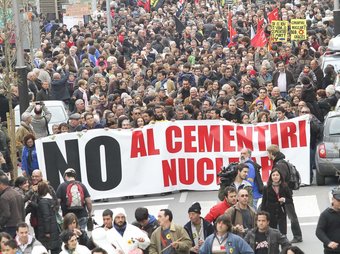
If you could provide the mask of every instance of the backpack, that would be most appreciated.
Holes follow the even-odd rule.
[[[288,167],[289,171],[288,181],[287,183],[289,188],[293,190],[297,190],[300,188],[301,182],[301,178],[300,174],[294,165],[288,161],[284,160],[284,161]]]
[[[69,183],[66,190],[66,207],[70,210],[79,210],[84,208],[85,200],[84,196],[84,192],[83,188],[79,182],[75,181],[70,183]]]
[[[258,188],[259,193],[262,194],[264,189],[264,186],[261,174],[260,175],[260,171],[262,167],[258,164],[257,163],[250,160],[248,161],[246,161],[250,163],[254,166],[255,172],[255,177],[254,182]]]

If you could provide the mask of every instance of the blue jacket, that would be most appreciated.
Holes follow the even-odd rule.
[[[226,254],[254,254],[254,252],[251,247],[247,244],[247,242],[240,237],[234,234],[229,232],[228,235],[226,242],[225,247]],[[199,254],[212,254],[212,248],[214,237],[215,239],[215,234],[209,236],[201,247],[199,251]]]
[[[255,175],[256,177],[254,165],[250,162],[249,163],[250,159],[244,162],[249,166],[249,170],[247,178],[247,181],[252,185],[253,193],[253,197],[254,199],[258,199],[262,197],[262,193],[261,195],[259,192],[258,186],[255,183]]]
[[[28,164],[28,160],[29,150],[26,146],[23,148],[22,155],[22,170],[24,170],[26,172],[27,176],[31,176],[33,170],[38,169],[39,169],[39,166],[37,156],[36,148],[34,146],[32,153],[32,160],[31,165]]]

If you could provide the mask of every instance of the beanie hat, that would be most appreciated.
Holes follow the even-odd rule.
[[[249,75],[256,75],[256,71],[254,70],[250,70]]]
[[[190,208],[188,209],[188,213],[190,212],[194,212],[200,214],[201,214],[201,207],[199,203],[197,202],[193,204],[192,204]]]

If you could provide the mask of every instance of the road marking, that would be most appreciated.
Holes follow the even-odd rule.
[[[108,202],[94,203],[91,205],[95,207],[98,206],[107,206],[112,205],[125,204],[140,203],[153,202],[157,202],[170,200],[174,200],[176,198],[172,197],[167,198],[151,199],[146,199],[142,200],[138,199],[122,201],[112,202]]]
[[[188,192],[186,191],[184,192],[182,192],[180,196],[179,203],[185,203],[188,195]]]
[[[299,223],[300,226],[316,226],[318,222],[306,222],[304,223]],[[289,223],[286,225],[289,227],[292,225]]]
[[[292,199],[294,199],[294,204],[297,215],[299,218],[310,217],[318,217],[320,214],[320,210],[318,204],[316,195],[310,195],[308,196],[296,196]]]

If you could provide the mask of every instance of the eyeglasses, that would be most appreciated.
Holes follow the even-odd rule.
[[[248,197],[250,195],[246,194],[242,194],[242,195],[239,196],[241,197]]]
[[[301,111],[301,113],[305,114],[309,114],[311,112],[307,111]]]

